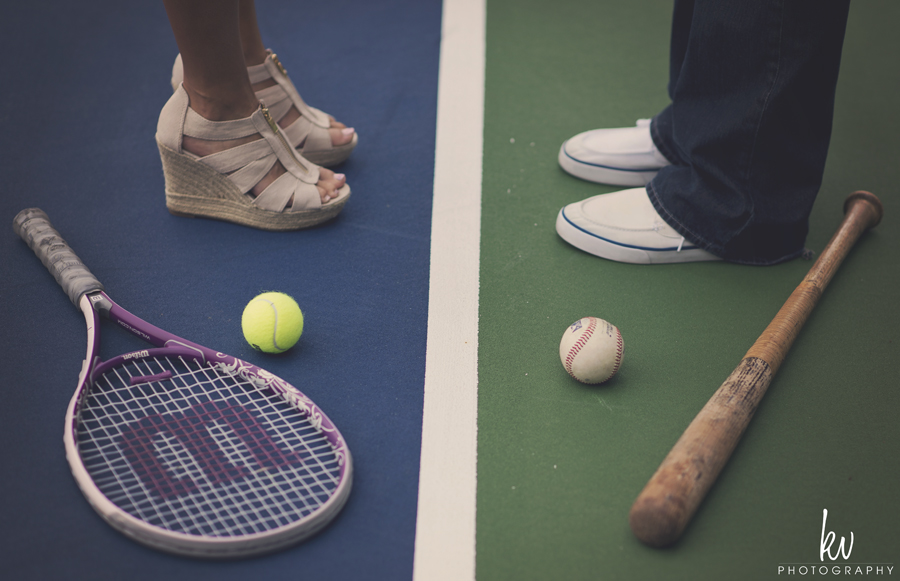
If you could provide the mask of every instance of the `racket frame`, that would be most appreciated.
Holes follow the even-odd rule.
[[[277,551],[315,534],[329,523],[343,507],[349,495],[352,481],[352,459],[343,437],[331,421],[311,400],[285,381],[251,364],[225,354],[216,352],[167,332],[139,318],[118,305],[101,290],[82,295],[79,304],[87,326],[87,350],[76,390],[71,399],[66,413],[64,437],[66,456],[76,482],[89,503],[102,518],[115,529],[138,542],[163,551],[189,556],[215,558],[235,558]],[[112,502],[98,489],[83,462],[77,442],[79,407],[97,375],[106,368],[117,365],[123,358],[135,359],[163,354],[192,357],[208,365],[223,366],[250,380],[259,388],[279,393],[286,401],[310,417],[332,443],[340,468],[340,482],[329,499],[309,515],[293,523],[265,532],[226,537],[215,537],[174,532],[146,523],[123,510]],[[99,357],[101,315],[137,336],[158,347],[141,356],[141,351],[126,353],[102,362]]]
[[[347,501],[352,481],[352,458],[341,434],[330,420],[310,399],[284,380],[254,365],[188,341],[148,323],[113,302],[104,291],[103,286],[53,227],[46,214],[37,207],[20,211],[13,221],[13,229],[33,251],[85,318],[87,331],[87,347],[77,386],[67,410],[64,433],[66,455],[77,484],[93,508],[114,528],[140,543],[169,552],[190,556],[224,558],[250,556],[278,550],[314,534],[330,522]],[[274,394],[307,418],[309,425],[328,440],[338,466],[338,483],[328,499],[312,511],[294,522],[262,532],[217,536],[176,532],[146,522],[121,509],[99,490],[83,461],[79,448],[77,430],[84,400],[99,374],[128,360],[140,360],[168,354],[222,371],[262,392]],[[99,358],[101,316],[156,347],[123,354],[104,362]],[[154,376],[135,378],[139,384],[156,380]]]

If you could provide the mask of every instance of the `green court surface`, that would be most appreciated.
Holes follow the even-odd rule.
[[[563,140],[586,129],[631,125],[665,107],[671,3],[658,1],[490,0],[488,4],[480,285],[477,500],[477,578],[482,581],[548,579],[772,579],[790,576],[778,566],[900,564],[900,467],[898,288],[900,281],[900,205],[896,185],[900,180],[900,68],[899,3],[887,1],[851,4],[826,175],[811,218],[807,248],[819,253],[840,223],[845,196],[860,188],[877,194],[886,207],[883,223],[859,242],[830,285],[778,373],[734,455],[679,543],[665,551],[644,547],[630,533],[627,517],[632,502],[690,421],[737,364],[813,263],[802,259],[769,268],[715,263],[643,266],[612,263],[575,250],[556,236],[553,223],[562,205],[614,189],[573,179],[557,167],[556,155]],[[606,319],[621,328],[625,343],[624,367],[612,381],[600,386],[584,386],[567,377],[557,357],[560,337],[569,324],[588,314]],[[820,561],[823,508],[828,510],[827,529],[854,539],[851,558]]]

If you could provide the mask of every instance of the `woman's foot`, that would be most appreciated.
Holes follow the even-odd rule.
[[[249,117],[260,106],[251,107],[219,102],[212,99],[197,98],[195,94],[190,106],[193,111],[208,121],[227,121]],[[204,157],[264,138],[258,134],[227,140],[211,140],[185,135],[182,139],[182,149],[199,157]],[[338,197],[337,193],[346,183],[346,177],[325,168],[319,168],[319,180],[316,185],[323,205]],[[286,172],[284,165],[279,161],[272,168],[248,193],[255,197],[262,193],[269,185]]]
[[[166,205],[173,214],[214,218],[268,230],[293,230],[313,226],[333,218],[341,211],[350,194],[345,177],[313,164],[297,153],[265,107],[260,104],[248,115],[254,94],[247,85],[248,98],[226,99],[217,97],[224,91],[214,91],[215,98],[204,97],[181,84],[160,113],[157,135],[166,181]]]
[[[332,146],[341,146],[349,144],[353,139],[355,132],[355,128],[349,128],[343,123],[336,121],[334,117],[326,114],[330,123],[328,129],[331,139]],[[303,116],[296,106],[292,105],[288,111],[282,118],[278,119],[278,124],[282,129],[286,129]],[[257,83],[252,84],[253,91],[257,93],[264,89],[272,87],[277,84],[274,78],[269,78]]]
[[[303,101],[276,55],[269,50],[262,50],[249,54],[245,53],[244,58],[252,88],[257,98],[266,105],[289,141],[303,157],[320,166],[334,166],[346,160],[359,141],[355,129],[336,121],[334,117],[308,105]],[[182,55],[178,55],[173,66],[172,77],[173,90],[177,88],[183,77]]]

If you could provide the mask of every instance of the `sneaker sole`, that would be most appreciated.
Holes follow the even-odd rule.
[[[558,162],[564,171],[574,176],[587,181],[616,186],[643,186],[650,182],[658,173],[658,169],[643,168],[639,169],[627,169],[588,163],[573,158],[566,151],[566,142],[561,146],[558,156]]]
[[[571,222],[565,215],[565,208],[561,208],[556,221],[556,229],[559,236],[569,244],[590,254],[613,261],[635,264],[664,264],[721,260],[720,258],[694,246],[682,247],[680,251],[675,247],[660,249],[647,248],[623,244],[589,233]]]

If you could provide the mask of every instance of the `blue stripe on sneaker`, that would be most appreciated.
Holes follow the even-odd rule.
[[[563,219],[574,228],[590,236],[621,247],[636,249],[647,251],[657,252],[678,251],[678,247],[677,246],[665,248],[652,248],[626,244],[605,238],[580,227],[571,221],[566,214],[565,207],[562,210]],[[689,244],[685,238],[685,243],[681,247],[681,252],[688,250],[698,249],[698,247]]]
[[[566,157],[577,163],[584,165],[617,171],[638,173],[642,172],[657,171],[662,168],[657,167],[635,168],[623,168],[587,162],[577,159],[570,155],[566,149],[564,143],[562,150]]]

